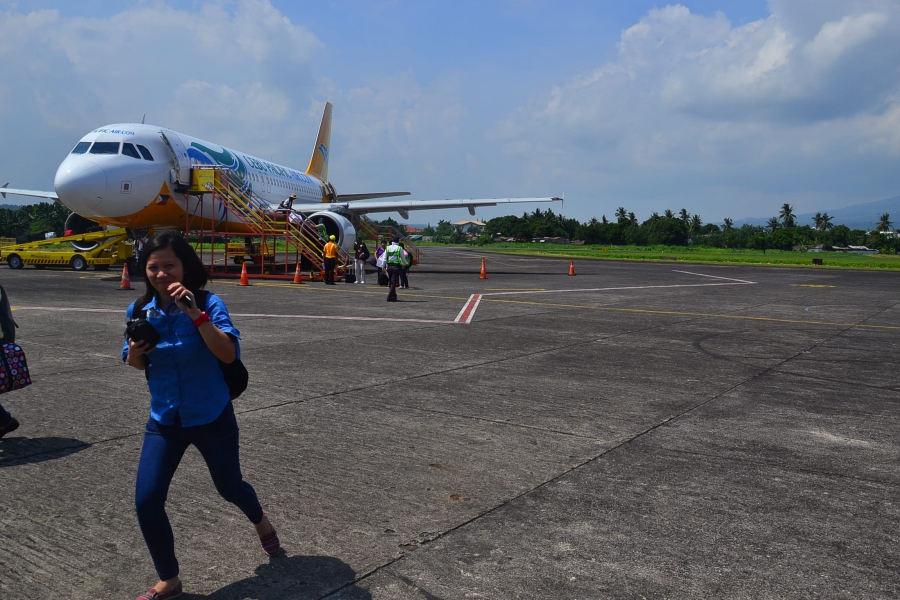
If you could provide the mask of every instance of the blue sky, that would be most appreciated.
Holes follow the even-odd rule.
[[[161,125],[291,166],[306,166],[325,100],[335,103],[330,175],[340,193],[409,189],[415,199],[565,195],[564,215],[584,221],[625,207],[644,220],[654,211],[687,209],[707,222],[774,215],[785,201],[802,214],[900,195],[900,4],[886,0],[688,1],[678,4],[610,0],[555,2],[528,0],[439,2],[430,0],[290,2],[261,0],[207,2],[121,1],[41,2],[0,0],[0,179],[14,187],[50,190],[57,164],[82,134],[104,124],[141,120]],[[412,213],[413,223],[464,219],[466,212]],[[524,212],[523,208],[479,209],[478,218]]]

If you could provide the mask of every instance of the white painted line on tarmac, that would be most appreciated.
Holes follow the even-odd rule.
[[[472,294],[454,321],[457,323],[469,324],[471,321],[482,297],[482,294]]]
[[[632,286],[618,287],[596,288],[570,289],[533,291],[496,292],[486,293],[482,295],[487,296],[499,296],[508,295],[531,294],[565,293],[578,292],[587,292],[610,291],[652,289],[665,289],[680,288],[703,287],[722,286],[745,285],[755,283],[753,282],[731,282],[727,283],[689,284],[662,285],[656,286]]]
[[[677,270],[673,270],[673,272],[693,275],[705,277],[730,281],[739,282],[745,284],[754,284],[757,282],[754,282],[738,279],[722,277],[684,271]]]
[[[398,322],[407,323],[450,324],[456,324],[456,321],[442,320],[413,319],[378,317],[338,316],[316,315],[270,314],[242,313],[231,313],[231,317],[258,318],[282,318],[305,319],[336,320],[363,321]],[[120,313],[124,315],[124,309],[99,309],[64,307],[17,307],[12,310],[39,310],[57,312],[84,312],[107,313]]]
[[[440,320],[415,319],[376,317],[338,316],[310,315],[261,314],[241,313],[232,313],[232,317],[259,318],[285,318],[308,319],[338,320],[357,321],[372,321],[391,322],[414,323],[447,324],[454,324],[456,321]]]

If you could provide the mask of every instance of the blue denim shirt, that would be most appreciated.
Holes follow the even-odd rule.
[[[148,382],[151,395],[150,416],[161,425],[174,425],[177,417],[185,428],[207,424],[219,417],[230,400],[230,394],[217,359],[204,342],[190,316],[184,313],[172,301],[166,311],[159,311],[155,297],[144,307],[147,319],[161,335],[161,340],[154,350],[146,355],[149,361],[147,368]],[[205,310],[214,326],[240,340],[240,333],[233,325],[224,302],[213,293],[209,293]],[[135,305],[134,301],[126,311],[126,320],[132,318]],[[126,360],[128,349],[127,338],[122,349],[122,359]],[[236,355],[240,358],[240,345],[236,342]]]

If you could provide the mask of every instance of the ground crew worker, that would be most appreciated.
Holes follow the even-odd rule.
[[[325,276],[324,275],[326,285],[335,285],[335,273],[338,250],[338,246],[335,242],[335,236],[331,235],[328,242],[325,245],[323,249]]]
[[[387,298],[387,302],[397,302],[396,288],[400,282],[398,281],[400,272],[407,263],[406,253],[404,249],[399,246],[399,236],[394,236],[391,245],[388,246],[385,252],[386,259],[385,262],[389,277],[389,292]]]
[[[328,236],[325,224],[324,223],[324,219],[320,218],[316,227],[318,234],[323,241],[328,241]]]

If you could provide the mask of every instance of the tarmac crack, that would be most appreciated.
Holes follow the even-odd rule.
[[[749,457],[737,457],[725,456],[697,451],[663,448],[663,451],[673,454],[696,456],[743,464],[751,464],[777,467],[799,473],[832,477],[838,479],[886,486],[896,488],[900,487],[900,483],[852,475],[825,470],[816,470],[795,466],[782,462],[760,459],[755,460]]]
[[[720,392],[693,406],[661,420],[628,438],[565,470],[548,479],[485,510],[478,514],[417,543],[416,548],[426,546],[503,508],[591,464],[595,463],[610,454],[629,445],[666,425],[684,417],[756,379],[769,373],[788,362],[852,328],[848,326],[828,337],[800,350],[776,364],[762,369]],[[399,556],[376,567],[339,589],[322,598],[331,596],[350,586],[362,581],[381,571],[386,571],[392,566],[405,558],[408,554],[404,553]],[[551,349],[543,349],[525,355],[535,355],[597,342],[597,339],[589,342],[581,342]],[[497,363],[513,359],[508,357],[494,361],[487,361],[483,364]],[[644,329],[656,329],[670,326],[670,323]],[[458,367],[444,371],[449,372],[471,367]],[[424,376],[417,376],[409,379],[416,379]],[[628,335],[624,333],[615,336]]]

